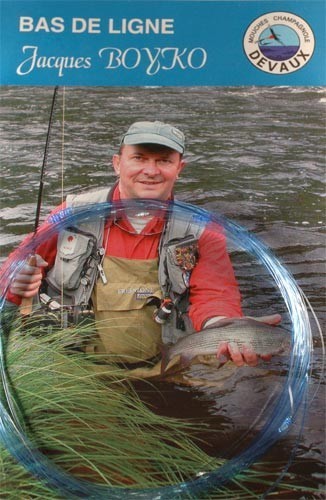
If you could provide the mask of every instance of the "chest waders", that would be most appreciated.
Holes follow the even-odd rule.
[[[63,303],[78,311],[88,310],[90,300],[92,301],[97,325],[97,340],[91,348],[93,352],[122,355],[122,359],[136,362],[142,359],[148,359],[158,353],[160,343],[174,343],[181,337],[194,331],[187,313],[189,302],[189,279],[198,255],[198,241],[206,225],[194,222],[191,214],[186,214],[181,218],[171,212],[162,235],[159,247],[159,258],[146,260],[123,259],[110,256],[103,257],[104,251],[103,246],[104,220],[79,223],[77,227],[67,229],[59,235],[56,260],[54,265],[47,275],[48,294],[52,297],[58,296],[63,293]],[[113,188],[67,197],[67,206],[78,206],[108,201]],[[153,313],[162,299],[172,304],[166,321],[160,325],[153,320]],[[102,264],[108,281],[104,283],[99,277]]]
[[[113,360],[119,362],[137,363],[141,361],[153,358],[159,354],[161,339],[161,326],[152,319],[156,306],[155,301],[161,302],[161,292],[157,278],[158,268],[158,259],[137,260],[106,256],[103,263],[104,272],[108,278],[109,283],[105,284],[98,280],[92,295],[92,299],[96,321],[97,337],[94,342],[89,344],[87,351],[99,354],[110,353],[108,361]]]

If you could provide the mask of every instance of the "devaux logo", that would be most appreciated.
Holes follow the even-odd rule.
[[[263,15],[252,22],[245,33],[243,41],[244,50],[250,62],[258,69],[262,71],[279,75],[291,73],[300,69],[309,62],[314,52],[315,41],[313,31],[306,21],[300,17],[294,14],[286,12],[272,12]]]

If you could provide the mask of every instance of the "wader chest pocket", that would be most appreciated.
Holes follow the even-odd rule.
[[[183,294],[189,286],[189,282],[191,273],[196,264],[198,256],[198,239],[191,235],[181,240],[172,240],[166,244],[167,260],[167,266],[169,279],[172,284],[172,291],[178,294]]]
[[[77,289],[80,284],[81,280],[86,273],[88,266],[90,256],[96,252],[96,238],[92,235],[68,230],[64,230],[59,236],[58,251],[52,277],[58,286],[62,286],[68,290],[72,290]]]

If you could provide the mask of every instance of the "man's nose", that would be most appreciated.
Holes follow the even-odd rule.
[[[151,159],[147,160],[145,165],[143,171],[149,175],[154,175],[158,173],[159,173],[159,169],[157,165],[157,163],[155,159]]]

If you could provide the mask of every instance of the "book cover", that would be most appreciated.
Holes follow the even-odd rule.
[[[258,1],[254,0],[96,0],[92,2],[72,0],[1,0],[1,147],[2,167],[1,190],[1,262],[5,261],[8,255],[34,227],[42,164],[45,168],[39,218],[41,222],[69,194],[105,187],[116,179],[110,160],[119,147],[119,139],[132,122],[145,120],[169,122],[183,131],[186,137],[186,167],[176,185],[177,198],[215,214],[221,214],[259,237],[294,277],[307,299],[314,346],[307,400],[297,391],[293,396],[302,402],[287,431],[273,427],[273,420],[292,397],[290,384],[286,389],[287,403],[281,402],[287,373],[281,378],[276,364],[237,370],[227,368],[215,383],[204,388],[160,386],[149,401],[164,415],[197,419],[211,426],[204,449],[212,457],[222,457],[227,467],[250,464],[254,454],[253,478],[242,483],[247,492],[243,498],[274,493],[278,498],[322,498],[324,490],[325,448],[324,420],[325,402],[322,392],[323,346],[318,326],[324,322],[325,279],[324,274],[325,242],[324,238],[325,148],[325,0]],[[276,283],[260,262],[243,254],[243,249],[231,242],[230,254],[241,290],[245,314],[256,316],[281,313],[285,323],[291,324],[287,307]],[[24,495],[25,481],[11,486],[8,457],[3,455],[3,484],[9,494]],[[216,495],[222,498],[239,498],[239,490],[228,483],[226,493],[217,468]],[[1,437],[5,445],[11,434],[4,430]],[[281,437],[269,448],[268,439],[274,440],[279,431]],[[221,468],[232,481],[233,471]],[[55,106],[50,121],[51,103]],[[194,374],[200,379],[201,369]]]

